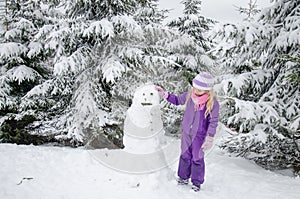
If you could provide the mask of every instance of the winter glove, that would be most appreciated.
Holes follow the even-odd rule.
[[[158,92],[161,97],[165,99],[167,99],[169,95],[168,93],[164,91],[164,89],[159,86],[155,86],[155,88]]]
[[[214,138],[210,136],[207,136],[204,143],[203,142],[202,148],[205,152],[206,151],[210,149],[212,147]]]

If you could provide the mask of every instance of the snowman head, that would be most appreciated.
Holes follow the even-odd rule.
[[[148,84],[146,85],[140,86],[136,91],[134,95],[134,97],[132,103],[135,106],[147,107],[150,108],[156,105],[159,105],[160,101],[159,95],[157,91],[155,90],[155,86],[152,84]]]

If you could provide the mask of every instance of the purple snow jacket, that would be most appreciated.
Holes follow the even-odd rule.
[[[219,112],[219,104],[217,100],[215,98],[214,103],[214,104],[210,114],[205,118],[206,104],[203,110],[198,110],[197,112],[194,108],[194,103],[191,98],[190,98],[187,103],[186,107],[182,121],[182,135],[184,136],[188,135],[192,137],[196,136],[201,138],[204,140],[207,135],[214,137],[216,133],[216,129],[218,124]],[[173,94],[169,94],[167,101],[175,105],[183,105],[186,103],[186,99],[188,96],[189,92],[184,92],[184,93],[177,96]]]

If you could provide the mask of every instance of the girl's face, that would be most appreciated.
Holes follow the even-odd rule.
[[[204,94],[209,93],[209,91],[207,90],[201,90],[194,87],[193,86],[194,93],[199,96],[200,96]]]

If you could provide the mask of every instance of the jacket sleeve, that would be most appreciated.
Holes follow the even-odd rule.
[[[219,104],[217,100],[215,98],[214,104],[212,110],[210,114],[210,117],[208,119],[208,124],[207,135],[212,136],[210,137],[214,137],[216,133],[217,125],[218,127],[219,111]]]
[[[167,99],[167,101],[175,105],[183,105],[185,104],[188,93],[189,92],[185,92],[177,96],[173,94],[169,94],[169,95]]]

